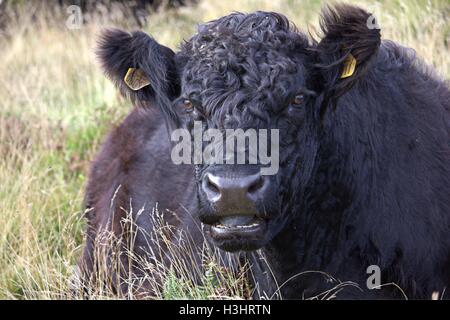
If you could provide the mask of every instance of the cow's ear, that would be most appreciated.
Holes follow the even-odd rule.
[[[322,78],[322,88],[326,94],[326,103],[331,102],[335,100],[351,89],[354,84],[362,78],[370,66],[371,62],[378,51],[381,41],[380,31],[376,24],[372,15],[364,10],[350,5],[340,4],[339,5],[327,6],[322,10],[320,25],[323,33],[323,38],[316,44],[318,71]]]
[[[179,83],[174,58],[175,54],[171,49],[159,44],[151,37],[145,33],[138,31],[131,33],[116,29],[109,29],[104,31],[99,40],[96,52],[105,73],[116,85],[122,94],[132,100],[136,105],[146,107],[152,102],[157,104],[162,110],[165,115],[175,119],[176,117],[170,106],[172,98],[177,95],[179,88]]]

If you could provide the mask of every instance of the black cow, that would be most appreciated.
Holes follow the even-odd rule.
[[[371,14],[347,4],[324,8],[321,21],[323,36],[319,42],[310,40],[282,15],[270,12],[234,13],[199,26],[197,34],[182,44],[176,53],[142,32],[127,33],[119,30],[107,30],[100,41],[98,54],[106,73],[137,107],[108,138],[93,165],[86,193],[88,228],[87,241],[81,264],[89,277],[95,270],[95,239],[101,230],[109,229],[121,234],[123,212],[135,208],[147,208],[138,215],[133,211],[136,224],[144,230],[152,230],[152,209],[157,203],[167,222],[181,230],[187,230],[199,244],[204,236],[217,247],[232,252],[262,249],[276,281],[261,287],[271,295],[279,285],[282,298],[312,297],[330,288],[321,274],[310,270],[323,272],[343,281],[352,281],[361,288],[349,287],[339,293],[338,298],[423,298],[431,298],[433,292],[442,292],[450,283],[450,96],[448,84],[415,56],[412,50],[380,38],[380,30],[370,27]],[[261,160],[254,164],[174,164],[171,155],[173,146],[168,135],[176,128],[192,129],[194,121],[201,121],[203,128],[228,129],[277,129],[279,133],[279,171],[272,175],[261,175]],[[144,234],[138,232],[133,249],[136,256],[145,255],[152,246]],[[369,289],[366,283],[374,264],[381,272],[381,284],[390,284],[379,289]],[[254,260],[254,273],[257,281],[268,277]],[[135,274],[146,273],[136,267]]]

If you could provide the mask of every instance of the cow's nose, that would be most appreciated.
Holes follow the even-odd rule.
[[[219,215],[234,215],[249,214],[254,215],[256,211],[255,202],[262,197],[265,190],[267,188],[268,180],[265,176],[261,176],[259,173],[245,176],[227,177],[217,176],[211,173],[206,173],[203,178],[202,184],[202,188],[208,199],[216,208]]]

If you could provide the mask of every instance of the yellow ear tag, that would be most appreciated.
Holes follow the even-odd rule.
[[[353,75],[355,71],[357,62],[355,58],[352,54],[349,54],[345,61],[344,60],[344,65],[343,70],[341,75],[341,79],[343,79],[349,77]]]
[[[145,74],[142,70],[135,68],[129,68],[124,78],[124,81],[130,89],[136,91],[145,87],[151,84],[150,83],[150,82]]]

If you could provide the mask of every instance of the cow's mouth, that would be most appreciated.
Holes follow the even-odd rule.
[[[220,219],[217,223],[212,226],[212,229],[217,233],[240,232],[244,233],[249,232],[253,232],[257,230],[261,225],[264,221],[260,219],[255,216],[228,216]]]
[[[210,226],[210,233],[211,237],[218,246],[227,251],[248,250],[254,250],[260,247],[260,242],[264,236],[267,222],[259,217],[250,215],[233,215],[220,218],[216,223]]]

